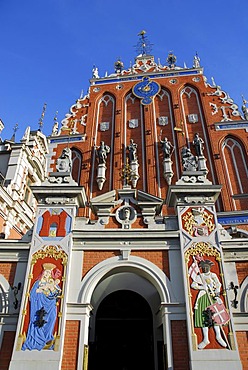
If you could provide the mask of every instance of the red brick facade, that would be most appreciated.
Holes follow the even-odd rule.
[[[17,264],[16,263],[2,262],[0,264],[0,274],[3,275],[10,285],[11,286],[13,285],[15,277],[16,268]]]
[[[171,322],[172,337],[173,353],[173,365],[174,370],[188,370],[189,368],[189,352],[188,343],[187,332],[186,321],[182,320],[176,320]]]
[[[248,270],[248,262],[236,262],[236,268],[239,281],[240,286],[241,285],[243,281],[247,276]]]
[[[13,331],[5,331],[3,336],[3,340],[2,345],[0,349],[0,370],[8,370],[9,368],[9,364],[11,359],[12,351],[14,343],[16,333]]]
[[[79,347],[78,349],[79,343],[79,338],[80,322],[75,320],[71,321],[67,321],[66,324],[63,355],[62,364],[61,370],[76,370],[77,368],[77,362]]]
[[[160,268],[167,276],[169,278],[170,276],[168,256],[168,251],[147,251],[132,251],[131,255],[140,257],[150,261]],[[83,278],[89,270],[99,263],[109,258],[120,255],[119,251],[84,251],[83,268]]]
[[[120,254],[119,252],[111,251],[86,251],[84,252],[83,265],[83,269],[82,276],[84,277],[88,271],[92,268],[97,264],[103,261],[108,258],[110,258],[116,256]]]
[[[69,128],[75,118],[79,119],[87,113],[87,126],[79,126],[78,129],[85,133],[88,139],[75,147],[83,153],[83,159],[80,185],[85,186],[86,194],[89,194],[92,175],[95,179],[96,173],[92,171],[92,165],[96,167],[96,162],[93,163],[94,145],[98,145],[102,140],[109,146],[112,142],[111,152],[108,156],[106,164],[107,168],[106,181],[104,185],[104,191],[121,188],[123,183],[121,174],[124,167],[124,149],[132,138],[138,146],[139,177],[137,188],[154,195],[166,198],[168,187],[163,177],[161,164],[162,160],[162,154],[159,141],[162,135],[167,137],[175,147],[172,158],[174,175],[177,174],[175,155],[179,164],[181,160],[181,149],[190,142],[192,151],[194,151],[192,144],[195,132],[199,133],[201,137],[205,137],[205,149],[204,153],[209,171],[208,179],[223,186],[220,200],[221,210],[247,209],[247,199],[232,200],[232,195],[241,193],[239,181],[235,174],[227,176],[234,171],[233,159],[228,153],[229,149],[222,149],[225,138],[230,137],[241,146],[234,149],[236,153],[240,179],[243,189],[243,193],[247,193],[246,173],[244,169],[244,161],[239,160],[241,152],[247,163],[247,133],[245,129],[233,130],[216,130],[214,123],[221,122],[223,118],[221,108],[213,113],[214,105],[218,106],[222,100],[215,94],[216,89],[205,83],[204,79],[201,74],[198,81],[193,81],[192,76],[177,77],[176,83],[172,84],[168,78],[155,79],[161,86],[161,91],[166,93],[161,101],[159,95],[155,97],[154,102],[155,109],[150,105],[141,107],[138,99],[131,100],[129,97],[133,87],[136,82],[128,81],[123,84],[123,88],[117,91],[116,83],[110,83],[106,86],[102,85],[99,91],[91,86],[90,100],[79,109],[73,108],[73,120],[68,124]],[[164,128],[158,125],[158,118],[164,115],[168,116],[168,125]],[[232,115],[230,105],[225,104],[226,111],[234,122],[241,119],[239,116]],[[187,116],[193,113],[198,115],[198,123],[189,124]],[[130,119],[138,119],[139,124],[135,130],[129,127],[128,123]],[[110,128],[106,131],[100,131],[98,125],[102,122],[109,122]],[[92,197],[100,194],[95,180],[93,182]],[[58,144],[53,160],[62,153],[63,144]],[[154,143],[158,144],[158,158],[157,158]],[[159,187],[157,170],[158,166],[160,170]],[[103,102],[99,103],[101,99],[106,99],[107,105]],[[170,210],[164,208],[164,212],[169,214]],[[174,132],[174,127],[182,129]],[[169,107],[174,110],[171,116]],[[178,181],[175,175],[172,182]],[[147,166],[141,166],[144,162]],[[75,146],[70,144],[71,149]]]
[[[238,344],[240,356],[242,362],[243,368],[243,370],[248,370],[248,345],[247,347],[248,339],[248,332],[243,331],[236,333]]]

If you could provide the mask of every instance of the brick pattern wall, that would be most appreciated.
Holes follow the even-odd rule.
[[[61,370],[76,370],[77,368],[77,362],[79,347],[78,349],[79,343],[79,338],[80,322],[75,320],[71,321],[67,321],[66,324],[63,355],[62,364]]]
[[[169,266],[168,251],[132,251],[131,254],[133,256],[137,256],[148,260],[153,263],[157,266],[163,271],[164,271],[168,278],[170,277]],[[82,276],[84,277],[88,271],[92,268],[97,264],[108,258],[120,255],[120,251],[84,251],[84,259]]]
[[[239,352],[241,360],[243,366],[243,370],[248,370],[248,332],[244,332],[246,331],[242,332],[237,332],[236,335],[238,343]]]
[[[238,277],[239,283],[240,286],[246,277],[247,277],[248,273],[248,263],[246,262],[237,262],[236,265],[236,269]]]
[[[173,356],[173,360],[174,370],[188,370],[189,368],[189,354],[188,341],[187,334],[186,321],[182,320],[176,320],[171,322],[172,336]]]
[[[132,251],[131,255],[133,256],[137,256],[148,260],[153,263],[161,269],[166,275],[169,279],[170,275],[169,266],[168,251]]]
[[[0,370],[8,370],[11,358],[13,348],[14,344],[15,336],[16,333],[12,331],[5,331],[3,336],[3,340],[2,345],[0,351]]]
[[[17,263],[1,262],[0,265],[0,274],[4,276],[7,281],[8,281],[10,285],[13,285],[15,276],[16,269]]]
[[[92,268],[97,264],[106,259],[109,258],[119,255],[121,253],[118,251],[85,251],[84,254],[84,259],[82,276],[84,277],[88,271]]]

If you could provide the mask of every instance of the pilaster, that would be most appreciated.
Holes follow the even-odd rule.
[[[226,293],[227,288],[223,265],[223,255],[219,237],[219,229],[215,207],[215,203],[221,191],[221,186],[212,184],[206,177],[206,173],[199,171],[184,171],[181,178],[176,184],[169,187],[167,200],[167,204],[174,207],[177,212],[179,228],[181,256],[186,308],[188,337],[191,369],[206,369],[213,368],[238,369],[242,368],[238,352],[234,329],[233,319],[230,310],[230,304]]]
[[[84,188],[78,186],[72,179],[70,173],[59,172],[52,175],[39,187],[33,187],[33,192],[38,202],[36,221],[34,227],[26,276],[24,286],[23,295],[12,358],[10,365],[10,369],[40,370],[45,368],[51,370],[59,370],[62,359],[69,283],[71,272],[72,246],[72,232],[78,207],[85,207],[86,199]]]

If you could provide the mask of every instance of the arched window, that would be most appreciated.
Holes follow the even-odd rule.
[[[193,127],[193,131],[195,132],[196,126],[198,131],[202,124],[202,116],[200,100],[199,93],[193,87],[189,86],[185,86],[181,91],[180,95],[183,113],[186,132],[187,136],[191,133]]]
[[[72,148],[72,176],[75,181],[79,184],[80,184],[81,169],[82,163],[82,155],[80,151],[74,148]]]
[[[103,132],[114,129],[113,128],[114,122],[114,120],[115,98],[108,94],[106,94],[102,96],[103,97],[99,100],[98,107],[98,119],[99,129],[102,133]]]
[[[105,95],[101,98],[99,103],[103,102],[105,105],[106,106],[108,106],[109,102],[115,103],[114,102],[114,101],[113,97],[107,94]]]
[[[232,195],[236,195],[246,193],[248,193],[248,176],[247,159],[245,156],[245,152],[241,144],[236,140],[232,137],[227,137],[224,141],[222,147],[222,151],[224,163],[226,171],[229,188]]]
[[[171,125],[173,120],[172,115],[172,107],[171,98],[169,92],[162,88],[154,100],[156,116],[157,125],[158,125],[160,130],[165,126],[169,126]]]

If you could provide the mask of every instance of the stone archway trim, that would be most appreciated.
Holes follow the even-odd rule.
[[[134,256],[130,256],[128,260],[123,260],[118,257],[113,257],[103,261],[98,264],[91,269],[86,275],[82,281],[80,292],[79,291],[78,303],[90,303],[93,292],[99,282],[106,274],[115,269],[120,268],[132,269],[132,272],[136,272],[149,280],[154,286],[157,290],[162,302],[171,303],[176,301],[172,288],[171,284],[164,272],[151,262],[143,258]]]

